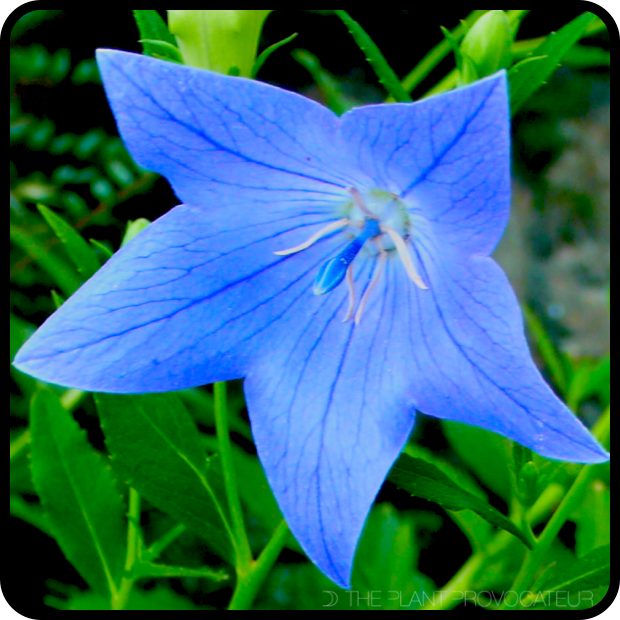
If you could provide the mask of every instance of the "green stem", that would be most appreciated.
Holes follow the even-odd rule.
[[[250,609],[255,597],[278,557],[284,545],[289,532],[286,522],[283,520],[275,530],[270,540],[256,560],[251,563],[250,570],[244,575],[238,575],[237,585],[229,606],[228,610],[248,610]]]
[[[30,429],[26,429],[15,439],[10,443],[10,462],[25,448],[29,445],[31,440],[31,436]]]
[[[136,561],[138,548],[139,534],[138,530],[140,517],[140,497],[137,491],[130,487],[129,498],[128,524],[127,531],[127,549],[124,572],[120,585],[117,591],[113,592],[111,604],[112,610],[121,610],[125,609],[135,578],[129,576]]]
[[[583,468],[558,508],[547,524],[539,538],[535,548],[527,556],[510,590],[514,592],[520,593],[532,583],[535,575],[561,528],[579,504],[584,492],[596,473],[596,466],[588,466]],[[506,610],[506,600],[500,608]]]
[[[583,467],[558,507],[549,520],[540,536],[534,549],[528,553],[514,582],[510,589],[515,592],[521,592],[530,585],[552,544],[564,524],[578,507],[585,491],[595,477],[598,469],[596,465],[592,465]],[[602,415],[593,429],[593,433],[603,445],[607,445],[610,429],[610,408],[608,407]],[[506,600],[500,609],[505,609]]]
[[[405,91],[411,93],[439,64],[452,50],[449,40],[445,38],[431,50],[402,81],[402,85]],[[451,35],[458,41],[463,37],[468,28],[487,12],[486,10],[474,10],[455,28],[451,31]],[[388,99],[389,102],[394,99]]]
[[[226,494],[231,515],[233,532],[235,538],[236,560],[236,569],[238,574],[247,572],[248,568],[252,561],[252,555],[250,545],[245,527],[234,468],[227,416],[226,382],[219,382],[214,384],[214,411],[216,430],[220,451]]]

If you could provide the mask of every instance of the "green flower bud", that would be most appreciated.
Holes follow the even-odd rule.
[[[523,505],[527,507],[531,506],[536,500],[538,496],[538,486],[539,472],[538,468],[534,462],[530,461],[524,464],[519,473],[518,488],[519,497]]]
[[[255,59],[262,26],[270,10],[168,10],[169,29],[176,38],[186,64],[226,74],[249,76]]]
[[[133,221],[128,222],[121,244],[123,247],[150,224],[150,220],[143,218],[138,219]]]
[[[509,18],[502,10],[491,10],[482,16],[470,29],[465,36],[461,44],[460,50],[463,57],[463,82],[468,83],[494,73],[500,69],[509,67],[512,60],[512,36]]]

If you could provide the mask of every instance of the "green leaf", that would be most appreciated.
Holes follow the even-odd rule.
[[[545,571],[540,582],[535,584],[532,588],[532,594],[520,601],[514,609],[547,610],[561,610],[591,609],[603,599],[609,588],[610,582],[610,545],[605,545],[580,558],[576,558],[572,561],[563,561],[550,570]]]
[[[591,13],[584,13],[556,32],[551,34],[531,55],[536,56],[545,56],[546,58],[537,62],[519,63],[511,68],[508,74],[510,86],[510,93],[512,114],[516,113],[530,96],[547,81],[572,46],[577,43],[584,34],[587,27],[597,17]]]
[[[343,10],[335,10],[334,12],[343,22],[347,27],[350,33],[359,47],[364,53],[368,61],[374,70],[377,76],[388,92],[397,102],[412,102],[412,99],[402,86],[400,80],[387,62],[377,46],[359,24],[354,20]]]
[[[140,33],[140,43],[142,43],[144,54],[150,56],[183,64],[183,59],[175,38],[170,32],[165,22],[156,10],[133,10],[134,17]]]
[[[298,48],[292,51],[291,56],[310,73],[315,83],[319,89],[326,105],[337,115],[341,115],[355,106],[356,102],[341,91],[340,85],[334,76],[322,67],[318,58],[313,54],[307,50]]]
[[[83,432],[51,391],[41,390],[33,398],[31,413],[31,445],[33,480],[57,542],[65,555],[91,587],[108,598],[114,593],[122,575],[125,552],[124,506],[110,470],[87,441]]]
[[[523,305],[523,312],[527,326],[535,342],[537,348],[558,389],[562,395],[567,395],[568,379],[566,371],[567,361],[566,357],[557,349],[555,345],[549,337],[541,321],[527,305]],[[545,61],[546,57],[541,58],[531,58],[524,61],[524,63]],[[518,63],[515,67],[519,65],[523,63]]]
[[[82,276],[85,280],[91,277],[99,269],[100,264],[96,254],[92,248],[74,228],[70,225],[61,217],[42,204],[38,204],[37,208],[48,224],[62,243],[71,259]]]
[[[234,559],[231,533],[224,503],[220,498],[224,496],[219,486],[218,459],[207,459],[200,442],[200,437],[194,424],[177,394],[167,394],[130,395],[97,394],[95,398],[107,444],[113,459],[113,465],[130,484],[154,505],[205,538],[213,550],[232,563]]]
[[[472,471],[483,484],[496,494],[508,502],[511,492],[511,482],[509,464],[511,458],[512,444],[509,440],[493,432],[466,424],[453,421],[442,420],[442,427],[450,443],[457,455]]]
[[[174,45],[164,41],[160,41],[149,39],[140,39],[139,41],[143,46],[145,55],[182,64],[183,64],[183,59],[180,50]]]
[[[447,510],[471,510],[490,523],[511,533],[522,541],[526,546],[531,547],[526,537],[510,520],[484,501],[460,487],[433,465],[421,459],[410,457],[403,453],[396,462],[388,477],[395,484],[412,495],[426,499],[439,504]]]
[[[294,33],[286,38],[272,45],[267,48],[259,55],[255,61],[251,71],[251,77],[254,79],[263,65],[266,61],[276,50],[294,40],[298,35],[298,33]]]
[[[133,10],[133,15],[140,33],[141,39],[160,41],[166,42],[176,47],[176,39],[170,32],[165,22],[156,10]]]

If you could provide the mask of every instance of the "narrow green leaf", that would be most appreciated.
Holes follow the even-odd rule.
[[[67,297],[71,295],[82,283],[82,279],[71,264],[48,247],[49,236],[45,239],[34,233],[31,226],[22,226],[10,224],[10,238],[17,245],[31,258],[36,261],[40,267],[46,271]]]
[[[107,260],[112,257],[114,252],[106,245],[102,242],[95,239],[89,239],[89,243],[97,250],[101,253],[104,259]]]
[[[348,110],[354,107],[355,102],[344,93],[342,92],[339,84],[335,77],[321,66],[319,59],[313,54],[307,50],[298,48],[292,51],[291,56],[309,72],[320,91],[328,108],[338,115],[342,115]]]
[[[572,561],[559,563],[551,570],[544,571],[542,582],[533,585],[531,595],[523,599],[514,609],[547,610],[567,610],[590,609],[599,603],[608,591],[610,583],[610,545],[605,545],[580,558],[576,558]]]
[[[251,77],[255,78],[261,68],[269,57],[278,49],[287,44],[297,37],[299,33],[294,33],[286,38],[272,45],[267,48],[259,55],[255,61],[251,71]]]
[[[525,320],[530,332],[534,339],[536,346],[560,393],[565,396],[567,392],[568,383],[568,379],[566,375],[565,364],[566,360],[563,356],[557,349],[547,334],[542,322],[528,306],[524,305],[523,312]]]
[[[552,34],[533,52],[533,56],[546,56],[545,62],[520,63],[512,68],[508,73],[510,85],[511,109],[513,114],[518,111],[528,98],[541,86],[547,81],[572,46],[577,43],[584,34],[586,29],[597,17],[592,13],[584,13],[570,22],[558,31]]]
[[[33,480],[56,540],[65,555],[92,588],[108,597],[114,593],[122,575],[125,552],[124,506],[110,470],[101,457],[89,444],[80,428],[51,391],[41,390],[34,397],[31,410],[31,445]]]
[[[95,252],[77,231],[62,218],[44,205],[40,204],[36,207],[62,243],[71,259],[82,276],[85,280],[89,278],[99,269],[100,265],[99,261]]]
[[[354,20],[343,10],[335,10],[334,12],[343,22],[347,27],[350,33],[359,47],[364,53],[368,61],[374,70],[377,76],[388,92],[397,102],[413,102],[408,93],[404,90],[398,77],[389,65],[377,46],[359,24]]]
[[[234,556],[228,516],[224,508],[225,504],[220,498],[224,497],[219,487],[220,479],[216,460],[210,459],[208,464],[196,427],[177,394],[167,394],[127,395],[97,394],[95,398],[107,444],[113,459],[113,465],[130,485],[154,505],[205,538],[209,545],[225,559],[234,564]]]
[[[176,47],[176,39],[170,32],[166,24],[163,19],[156,10],[133,10],[133,15],[140,33],[141,39],[153,40],[166,42]]]
[[[457,511],[470,509],[490,523],[509,532],[520,539],[529,548],[529,542],[524,534],[510,520],[484,501],[461,488],[436,467],[421,459],[410,457],[403,453],[396,462],[389,475],[389,479],[395,484],[412,495],[440,504],[444,509]]]
[[[183,59],[180,50],[174,45],[165,41],[161,41],[149,39],[140,39],[139,42],[142,43],[144,49],[144,53],[149,56],[182,64],[183,64]]]

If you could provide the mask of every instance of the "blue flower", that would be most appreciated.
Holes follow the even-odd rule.
[[[372,105],[354,109],[340,118],[312,100],[259,82],[212,73],[123,52],[102,51],[97,54],[105,88],[124,141],[138,164],[165,175],[183,203],[158,220],[120,251],[37,331],[17,355],[16,367],[46,381],[87,390],[126,393],[168,391],[242,377],[257,450],[283,514],[308,555],[323,572],[342,587],[348,585],[355,547],[371,503],[412,429],[416,411],[493,430],[549,458],[587,463],[605,461],[607,454],[543,381],[528,352],[518,305],[503,273],[489,256],[502,234],[510,209],[509,124],[506,78],[503,72],[459,90],[413,104]]]

